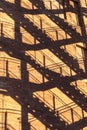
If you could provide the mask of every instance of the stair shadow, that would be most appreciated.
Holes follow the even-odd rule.
[[[29,32],[38,40],[43,44],[46,44],[47,45],[44,46],[48,47],[48,48],[52,53],[58,57],[66,64],[77,73],[80,74],[78,73],[82,74],[83,70],[81,69],[77,69],[79,68],[79,64],[78,64],[77,60],[76,60],[69,54],[65,50],[58,47],[54,47],[53,43],[50,47],[49,43],[50,43],[53,42],[55,42],[50,38],[46,35],[46,34],[42,32],[43,31],[37,28],[39,27],[36,27],[33,23],[28,20],[30,19],[25,19],[22,17],[20,15],[20,17],[22,21],[21,22],[21,26],[26,30]],[[58,18],[61,19],[59,20],[57,21],[60,21],[60,24],[61,25],[64,27],[65,27],[64,24],[65,23],[62,23],[61,20],[62,20],[64,22],[63,19]],[[11,16],[14,20],[15,19],[15,15],[11,15],[10,18]],[[7,12],[7,14],[13,14],[15,13]],[[18,18],[17,17],[16,15],[16,22]],[[68,61],[65,59],[70,59]],[[75,37],[75,33],[74,31],[74,35]],[[48,43],[49,44],[47,44],[45,43]],[[34,32],[35,30],[35,34]],[[56,19],[56,16],[55,17]],[[24,19],[24,22],[23,20]],[[69,25],[68,26],[69,28]]]
[[[55,77],[56,77],[56,75],[52,73],[53,77],[50,77],[51,74],[51,71],[48,70],[48,69],[46,69],[40,66],[40,65],[35,63],[35,61],[30,56],[24,56],[22,52],[19,52],[19,50],[17,50],[17,48],[14,48],[13,44],[12,46],[10,46],[9,48],[8,47],[6,49],[8,49],[6,50],[10,56],[11,55],[12,57],[15,57],[25,61],[24,60],[33,66],[36,70],[38,70],[40,73],[43,74],[48,80],[54,80],[55,79],[56,80]],[[63,57],[63,53],[65,58],[64,62],[67,63],[66,61],[66,59],[68,59],[71,56],[67,55],[67,53],[64,52],[64,50],[62,50],[60,51],[60,48],[59,51],[60,53],[58,54],[57,52],[54,53],[54,54],[57,54],[58,56],[61,57],[62,60],[64,59],[62,57]],[[48,42],[52,40],[50,38],[47,38],[46,34],[44,34],[44,39],[43,38],[42,36],[43,36],[43,33],[41,33],[42,31],[41,30],[38,30],[38,28],[36,27],[35,28],[38,33],[38,34],[42,37],[41,41],[44,40],[46,38],[48,43]],[[78,103],[82,107],[83,106],[84,109],[86,109],[86,108],[84,108],[84,106],[82,102],[83,102],[83,100],[81,100],[79,101],[79,99],[76,102],[80,102],[80,103]],[[84,96],[82,95],[81,94],[79,95],[80,91],[79,92],[78,91],[76,91],[76,94],[78,94],[79,96],[81,95],[81,99],[85,99]],[[28,20],[28,27],[30,25],[31,26],[32,24],[31,22],[29,23],[29,20]],[[74,61],[77,63],[78,62],[71,58],[72,59],[72,64]],[[68,86],[70,86],[69,83],[67,83],[65,82],[68,88]],[[73,94],[71,95],[72,96],[72,100],[76,95],[73,96]],[[71,67],[73,65],[68,62]],[[54,52],[55,50],[51,49],[52,52]],[[31,28],[32,30],[31,30],[32,32],[35,31]],[[56,51],[58,51],[58,48],[56,49]],[[72,90],[72,93],[73,91],[75,92],[74,90],[76,89]],[[58,55],[61,54],[61,56]],[[82,74],[82,71],[81,71],[81,74]],[[75,87],[72,87],[72,89]],[[77,65],[75,64],[75,66]],[[41,36],[40,33],[41,33]],[[62,52],[62,55],[61,52]],[[65,91],[63,90],[65,92],[66,90]],[[76,68],[75,69],[76,70]],[[63,88],[63,89],[65,89]],[[70,96],[70,94],[69,95]],[[24,26],[25,27],[25,26]],[[33,27],[33,26],[32,26]],[[38,37],[38,36],[37,36]],[[6,46],[5,46],[6,47]],[[66,54],[66,55],[65,54]],[[61,56],[62,56],[62,57]],[[78,64],[77,64],[78,65]],[[78,68],[78,67],[77,68]],[[58,76],[57,76],[58,77]],[[71,87],[70,87],[71,88]],[[71,91],[70,91],[71,92]],[[71,98],[71,97],[70,97]],[[83,98],[82,98],[83,97]],[[82,102],[81,101],[82,101]],[[80,104],[81,103],[81,104]]]
[[[51,88],[54,88],[55,86],[59,88],[62,92],[70,98],[77,104],[86,111],[87,111],[87,98],[86,98],[84,93],[75,86],[74,85],[70,85],[71,82],[76,80],[76,78],[79,79],[78,75],[76,76],[68,77],[70,76],[61,77],[61,74],[56,73],[52,71],[47,68],[45,68],[38,64],[33,60],[30,58],[26,56],[24,60],[24,56],[22,56],[21,59],[22,60],[29,63],[30,64],[40,73],[46,77],[49,81],[45,83],[40,84],[28,83],[28,80],[27,83],[27,87],[31,89],[33,91],[42,91],[47,90]],[[19,79],[18,81],[13,80],[12,83],[14,82],[18,83],[18,82],[21,83],[22,83],[21,81],[19,82]],[[20,53],[15,54],[18,56],[21,56]],[[8,80],[8,76],[6,80],[8,81],[9,84],[10,80]],[[25,69],[24,70],[25,72]],[[24,72],[23,73],[24,75]],[[15,86],[15,83],[14,84]]]
[[[31,90],[26,87],[26,89],[23,87],[22,86],[18,87],[16,87],[18,86],[14,87],[16,85],[12,84],[13,86],[13,87],[11,86],[13,88],[9,88],[7,89],[8,91],[6,95],[9,95],[14,99],[20,104],[23,106],[27,105],[25,106],[27,106],[27,111],[33,115],[33,116],[39,120],[45,125],[46,125],[46,127],[51,129],[52,130],[73,130],[73,127],[76,130],[80,130],[80,129],[85,127],[87,124],[87,118],[84,118],[80,120],[69,125],[60,118],[59,115],[49,108],[39,99],[34,95],[33,95]],[[0,93],[2,93],[1,91]],[[26,113],[25,111],[24,113]],[[24,84],[25,86],[25,83]]]
[[[72,37],[78,37],[81,35],[75,31],[77,30],[75,29],[73,29],[71,25],[70,25],[66,22],[64,22],[64,20],[60,18],[59,17],[52,14],[53,15],[49,14],[46,14],[50,19],[58,25],[59,25],[60,29],[61,28],[68,34]],[[74,1],[74,9],[77,15],[78,19],[78,23],[81,28],[82,37],[83,36],[87,36],[87,35],[84,23],[83,16],[82,17],[83,11],[79,1]],[[69,3],[69,0],[68,1],[66,0],[62,1],[64,2],[60,2],[57,0],[59,4],[61,4],[63,6],[64,12],[64,16],[66,20],[66,9],[67,8],[71,7],[71,5]],[[37,4],[33,2],[33,0],[30,2],[36,5],[35,6],[39,8],[39,5],[41,0],[39,0],[39,2]],[[44,3],[40,5],[40,8],[44,9]],[[87,43],[86,39],[83,39],[83,43],[86,44]],[[86,54],[84,52],[84,54],[86,58]],[[87,64],[85,62],[84,62],[84,64]],[[86,69],[86,65],[85,65],[85,69]],[[65,9],[65,5],[66,7]]]
[[[52,130],[64,130],[61,128],[66,128],[67,123],[62,120],[59,116],[59,115],[54,112],[56,111],[51,110],[47,105],[34,95],[33,95],[31,91],[26,87],[26,90],[24,87],[21,86],[17,88],[17,89],[13,87],[6,90],[8,90],[8,92],[7,92],[9,96],[10,96],[16,101],[27,109],[28,113],[30,113],[36,118],[43,123],[46,127],[51,129]],[[24,113],[26,113],[25,111]],[[25,86],[25,83],[24,84]]]
[[[76,29],[73,29],[71,24],[70,26],[69,23],[65,22],[64,19],[60,18],[61,17],[56,16],[53,14],[46,14],[47,16],[48,17],[54,22],[62,29],[68,34],[73,37],[80,36],[80,33],[76,32]],[[34,2],[34,0],[30,0],[32,4],[33,4],[37,7],[39,8],[39,7],[43,9],[43,11],[45,7],[43,1],[39,0],[39,2]],[[66,4],[69,5],[67,1],[66,0]],[[41,5],[40,3],[41,1]]]
[[[44,68],[43,68],[39,65],[35,63],[35,61],[28,56],[29,57],[25,57],[22,53],[23,52],[19,52],[18,54],[18,50],[12,48],[14,47],[12,45],[9,49],[9,52],[7,49],[6,51],[12,56],[26,61],[33,66],[35,66],[33,67],[41,73],[45,71],[45,74],[43,73],[44,76],[50,80],[54,80],[54,79],[55,78],[48,76],[52,74],[54,74],[49,71],[49,75],[48,74],[48,68],[47,70]],[[48,49],[49,49],[55,54],[58,56],[67,64],[73,69],[75,70],[77,69],[78,71],[78,65],[77,61],[74,60],[73,57],[69,56],[68,53],[63,50],[62,51],[60,47],[58,51],[58,48],[54,49],[52,48],[54,48],[53,44],[51,50],[49,46]],[[84,96],[81,96],[81,93],[79,96],[79,92],[78,92],[73,89],[72,90],[70,86],[69,88],[70,84],[67,82],[68,83],[64,82],[65,83],[63,88],[61,88],[61,90],[67,93],[68,90],[69,92],[68,96],[73,99],[74,98],[72,97],[76,98],[74,97],[78,95],[78,98],[80,95],[81,99],[80,98],[78,102],[78,99],[76,99],[77,104],[81,104],[80,105],[82,108],[87,110],[87,109],[83,104],[83,103],[85,100]],[[40,29],[39,31],[38,28],[32,26],[32,23],[29,23],[29,21],[30,20],[26,19],[25,20],[23,27],[25,27],[25,29],[28,28],[24,26],[26,25],[25,22],[27,22],[28,20],[28,27],[30,26],[32,30],[30,30],[32,32],[30,32],[33,36],[33,32],[35,29],[37,34],[38,31],[39,36],[35,34],[34,35],[39,41],[39,37],[40,39],[40,43],[42,40],[44,44],[45,41],[44,40],[46,37],[46,42],[48,42],[52,41],[51,39],[47,38],[46,34],[43,35]],[[37,114],[39,112],[33,108],[33,105],[32,104],[28,104],[31,105],[31,109],[28,111],[30,111],[34,114],[35,112],[31,111],[34,109],[34,111],[36,111]],[[63,25],[64,21],[59,20],[61,19],[56,18],[56,21],[57,19],[60,23],[61,21]],[[73,31],[72,35],[69,31],[69,33],[71,36],[75,36],[74,32],[76,31]],[[71,63],[65,60],[68,58],[73,60],[69,60],[71,61]],[[33,101],[37,103],[38,101],[39,103],[38,99],[33,99]],[[72,62],[75,62],[74,67],[70,66],[74,63]],[[84,73],[83,72],[81,69],[80,74]],[[46,117],[44,118],[47,118],[45,119],[49,121],[50,120]],[[71,94],[72,92],[76,94],[73,96],[73,94]],[[64,26],[63,28],[61,24],[61,28],[65,29]],[[59,81],[58,80],[57,85],[59,85]],[[54,130],[55,126],[54,128],[54,124],[52,129]],[[71,31],[71,27],[69,26],[70,31]],[[41,103],[41,109],[43,105]],[[79,36],[79,34],[76,35]],[[79,72],[77,71],[76,71],[77,73]],[[36,113],[35,117],[37,115]],[[56,81],[57,81],[57,79],[55,80]],[[51,126],[49,126],[50,127],[51,129]],[[59,22],[58,24],[60,24]],[[65,25],[67,25],[66,23]],[[29,29],[28,31],[29,33]],[[66,85],[66,89],[65,87]],[[72,88],[74,88],[73,86]],[[80,103],[78,103],[79,101]],[[42,116],[41,118],[43,118]],[[49,124],[51,124],[50,122]],[[56,127],[58,127],[57,125]],[[67,33],[67,30],[66,31]]]

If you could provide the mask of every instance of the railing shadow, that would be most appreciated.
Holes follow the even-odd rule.
[[[29,13],[28,10],[24,10],[24,11],[20,8],[20,1],[16,2],[15,3],[14,5],[4,1],[5,2],[0,2],[1,6],[6,13],[15,21],[15,41],[13,39],[13,44],[11,44],[5,43],[3,45],[3,42],[1,43],[0,44],[5,52],[11,56],[17,58],[21,60],[21,81],[18,80],[19,86],[20,87],[17,86],[12,88],[8,88],[8,94],[18,102],[22,105],[22,130],[26,130],[30,129],[30,125],[28,122],[28,112],[32,113],[33,115],[49,128],[53,130],[65,128],[66,130],[66,122],[60,119],[59,115],[55,115],[54,111],[51,110],[42,102],[37,97],[33,96],[32,88],[37,87],[39,86],[40,90],[44,91],[46,89],[52,88],[56,86],[64,93],[83,109],[87,112],[87,99],[84,94],[73,85],[70,84],[72,80],[75,80],[75,78],[67,76],[65,77],[61,76],[61,74],[53,72],[47,68],[43,67],[38,63],[29,55],[25,56],[25,50],[29,48],[28,44],[27,46],[23,45],[22,47],[22,39],[20,31],[20,25],[41,43],[40,47],[46,48],[52,52],[53,54],[59,58],[73,70],[77,73],[77,77],[85,77],[86,75],[83,71],[79,66],[78,61],[66,51],[57,46],[58,42],[55,46],[55,41],[51,38],[47,36],[48,35],[32,23],[29,19],[23,17],[25,11]],[[72,42],[75,36],[82,38],[82,36],[76,30],[76,29],[71,28],[73,27],[59,17],[54,15],[54,12],[52,15],[47,12],[46,11],[46,15],[62,29],[68,34],[73,38],[71,39],[67,39],[66,42],[63,40],[60,42],[64,42],[67,44],[67,40],[69,40],[68,42]],[[29,83],[28,85],[28,72],[26,68],[26,62],[30,64],[33,67],[40,73],[50,81],[47,82],[39,85],[37,84]],[[32,1],[34,5],[35,5],[41,10],[46,9],[43,3],[44,2],[40,0],[38,3],[36,1]],[[81,26],[82,35],[85,35],[85,30],[82,26],[83,23],[81,23]],[[10,81],[8,73],[7,74],[8,83],[10,86],[9,81]],[[14,11],[12,11],[16,9],[20,9],[18,10],[17,11],[17,16]],[[2,35],[1,40],[6,40]],[[8,7],[12,8],[12,10],[8,10],[7,6]],[[23,11],[20,16],[19,10],[20,11],[21,11],[22,10]],[[38,48],[36,44],[35,47],[33,46],[35,49]],[[79,40],[85,42],[83,37],[83,39]],[[7,42],[10,41],[10,39],[8,39],[7,38]],[[19,44],[14,44],[16,43],[14,42],[19,42]],[[24,50],[19,50],[19,48],[21,48]],[[66,5],[68,6],[68,4],[66,1]],[[51,44],[49,46],[49,43],[53,43]],[[21,83],[21,88],[20,85],[20,81]],[[44,85],[45,86],[47,87],[45,89]],[[38,89],[34,88],[36,89],[35,91]],[[4,5],[2,4],[5,3]],[[34,9],[33,12],[34,14]]]

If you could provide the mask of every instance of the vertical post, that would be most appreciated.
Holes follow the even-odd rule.
[[[8,66],[8,60],[6,60],[6,77],[10,78],[9,77]]]
[[[22,126],[22,130],[30,130],[30,125],[28,121],[28,110],[27,105],[22,105],[22,111],[21,115],[22,113],[21,120]]]
[[[32,2],[32,8],[34,11],[34,6]]]
[[[79,89],[78,88],[77,85],[78,87],[77,82],[77,81],[75,81],[75,88]]]
[[[72,71],[70,67],[70,76],[72,76]]]
[[[5,117],[4,126],[4,130],[7,130],[7,112],[5,112]]]
[[[65,33],[65,37],[67,40],[68,37],[66,31]]]
[[[52,1],[50,1],[50,8],[52,11]]]
[[[61,6],[59,2],[59,9],[61,9]]]
[[[71,113],[72,123],[74,123],[74,115],[72,107],[71,109]]]
[[[42,31],[42,19],[40,17],[40,27]]]
[[[43,62],[44,70],[46,65],[45,57],[43,54]],[[44,82],[44,74],[43,76],[43,84]]]
[[[62,67],[60,67],[60,74],[62,77]]]
[[[3,23],[1,23],[1,37],[3,37]]]
[[[53,94],[53,106],[55,112],[55,96]]]
[[[45,56],[43,54],[43,64],[45,70]],[[43,76],[42,74],[43,78],[42,76],[43,84],[45,81],[44,74]],[[43,99],[45,102],[44,90],[43,92]]]
[[[63,8],[64,15],[64,19],[67,19],[66,12],[65,7],[66,9],[65,5],[66,7],[65,2],[65,0],[63,0],[62,4]]]
[[[58,31],[56,29],[56,38],[58,41]]]
[[[84,112],[82,108],[82,118],[84,118]]]
[[[34,51],[34,52],[35,62],[36,60],[36,51]],[[34,36],[34,43],[36,46],[36,38]]]
[[[46,127],[48,126],[44,127],[47,128],[45,130],[49,129]]]

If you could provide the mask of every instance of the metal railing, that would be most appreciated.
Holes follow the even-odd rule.
[[[61,117],[66,121],[68,122],[66,123],[70,123],[72,122],[68,119],[67,118],[64,114],[65,113],[73,110],[73,117],[74,116],[75,116],[80,120],[82,118],[81,115],[79,115],[76,111],[75,109],[74,111],[74,109],[78,107],[74,102],[71,102],[67,104],[57,95],[50,90],[48,90],[48,91],[51,95],[55,97],[56,100],[57,98],[57,101],[62,103],[63,105],[60,107],[54,109],[54,106],[51,104],[45,99],[41,96],[39,96],[41,95],[37,93],[37,92],[33,94],[34,98],[35,96],[39,98],[39,100],[42,100],[40,101],[45,103],[47,107],[51,109],[51,111],[55,111],[57,115],[58,113],[60,116]],[[38,83],[38,78],[37,80],[34,76],[34,78]],[[52,97],[52,99],[53,99],[53,98]],[[71,116],[72,116],[72,115],[71,114]]]

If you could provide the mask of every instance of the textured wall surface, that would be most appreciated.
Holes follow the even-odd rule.
[[[87,1],[85,0],[1,0],[0,3],[0,130],[87,130],[87,44]]]

